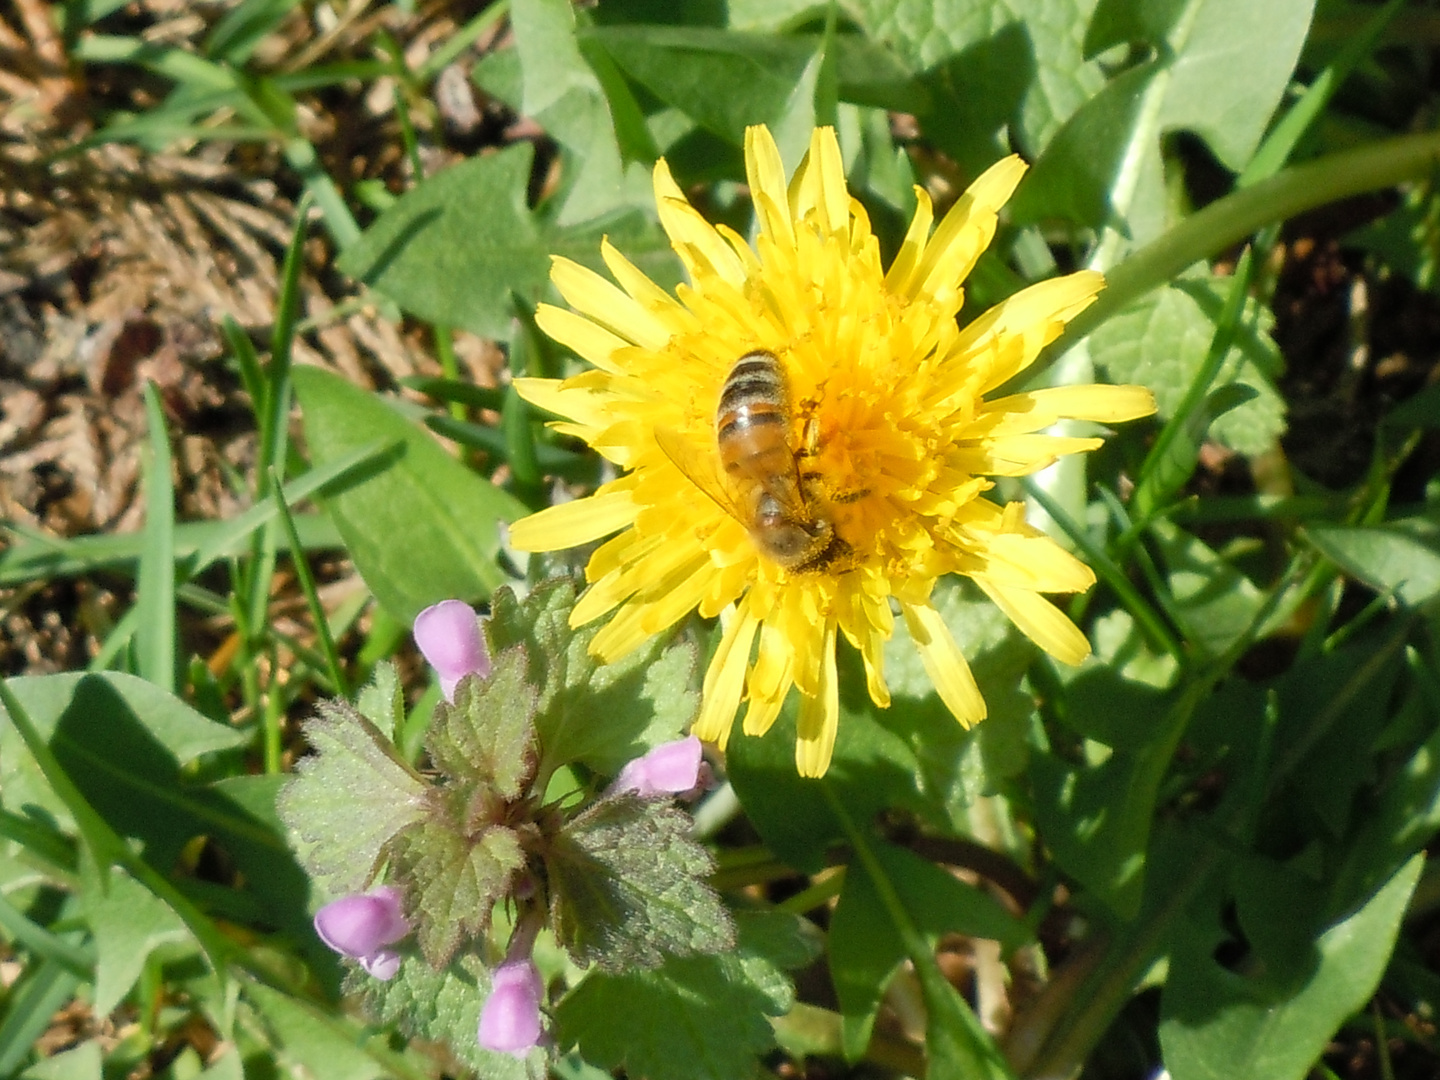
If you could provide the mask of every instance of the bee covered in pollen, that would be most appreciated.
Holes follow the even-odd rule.
[[[681,472],[745,527],[758,551],[784,569],[799,573],[824,569],[851,552],[850,546],[836,534],[834,523],[826,509],[829,501],[819,482],[819,474],[801,469],[800,461],[815,454],[819,426],[811,420],[800,449],[791,444],[792,416],[789,390],[781,360],[769,350],[756,349],[739,357],[722,385],[716,412],[715,433],[721,475],[701,465],[672,432],[656,431],[657,441]]]

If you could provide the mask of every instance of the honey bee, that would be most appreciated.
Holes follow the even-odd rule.
[[[819,473],[801,471],[799,459],[815,454],[819,434],[812,425],[800,450],[792,445],[790,396],[784,370],[776,354],[757,348],[737,359],[722,386],[715,417],[715,436],[721,473],[701,460],[672,432],[656,430],[657,442],[682,473],[746,528],[757,550],[789,572],[821,570],[850,551],[849,545],[836,534],[834,524],[826,512],[827,500],[818,485]]]

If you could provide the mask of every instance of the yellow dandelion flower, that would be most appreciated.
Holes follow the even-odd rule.
[[[610,615],[590,647],[604,662],[619,658],[691,611],[723,617],[723,634],[704,680],[704,700],[694,733],[723,746],[743,699],[747,735],[768,730],[793,685],[800,695],[796,754],[800,774],[819,777],[829,765],[839,719],[835,647],[842,634],[862,656],[870,695],[882,708],[890,703],[881,652],[899,613],[942,700],[964,726],[983,720],[987,709],[967,663],[930,597],[940,576],[967,575],[1034,641],[1057,659],[1076,664],[1090,651],[1084,635],[1041,594],[1082,592],[1095,582],[1092,571],[1023,519],[1022,504],[998,505],[984,497],[994,477],[1032,474],[1062,455],[1094,449],[1101,440],[1045,434],[1062,417],[1114,424],[1154,412],[1154,397],[1142,387],[1079,386],[983,398],[1028,365],[1104,287],[1100,273],[1083,271],[1026,288],[961,329],[962,282],[995,233],[997,215],[1026,168],[1013,155],[984,172],[936,227],[925,191],[899,253],[886,271],[864,210],[847,192],[839,147],[831,128],[814,131],[808,155],[787,185],[777,146],[764,126],[748,130],[744,155],[759,231],[753,248],[726,226],[712,226],[686,201],[663,160],[653,174],[660,219],[690,278],[671,297],[606,242],[601,253],[614,281],[558,257],[551,278],[573,311],[542,305],[539,325],[595,367],[572,378],[516,380],[522,397],[567,419],[554,427],[583,439],[625,472],[586,498],[543,511],[513,525],[512,542],[525,551],[555,550],[610,537],[587,563],[588,588],[570,616],[576,626]]]

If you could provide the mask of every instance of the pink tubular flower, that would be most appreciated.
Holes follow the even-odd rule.
[[[701,741],[695,736],[691,735],[682,739],[662,744],[626,764],[609,789],[611,795],[632,791],[643,797],[684,794],[695,789],[700,782],[700,774],[703,762]]]
[[[540,1043],[542,1031],[540,1008],[543,986],[539,970],[528,956],[522,959],[507,960],[493,971],[491,991],[482,1008],[478,1030],[478,1043],[485,1049],[523,1058]]]
[[[403,913],[400,891],[383,885],[367,894],[344,897],[320,908],[313,919],[316,932],[325,944],[340,954],[356,959],[370,975],[388,981],[399,969],[400,955],[386,947],[404,938],[410,931],[410,926]]]
[[[483,677],[489,674],[491,665],[474,609],[460,600],[446,600],[426,608],[416,616],[413,626],[413,635],[417,646],[430,664],[436,669],[444,698],[453,703],[454,688],[464,676],[472,673]]]

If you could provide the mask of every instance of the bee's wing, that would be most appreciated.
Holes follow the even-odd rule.
[[[724,485],[715,460],[699,453],[674,430],[658,427],[654,430],[655,442],[681,473],[729,515],[744,525],[744,520],[734,499]]]

